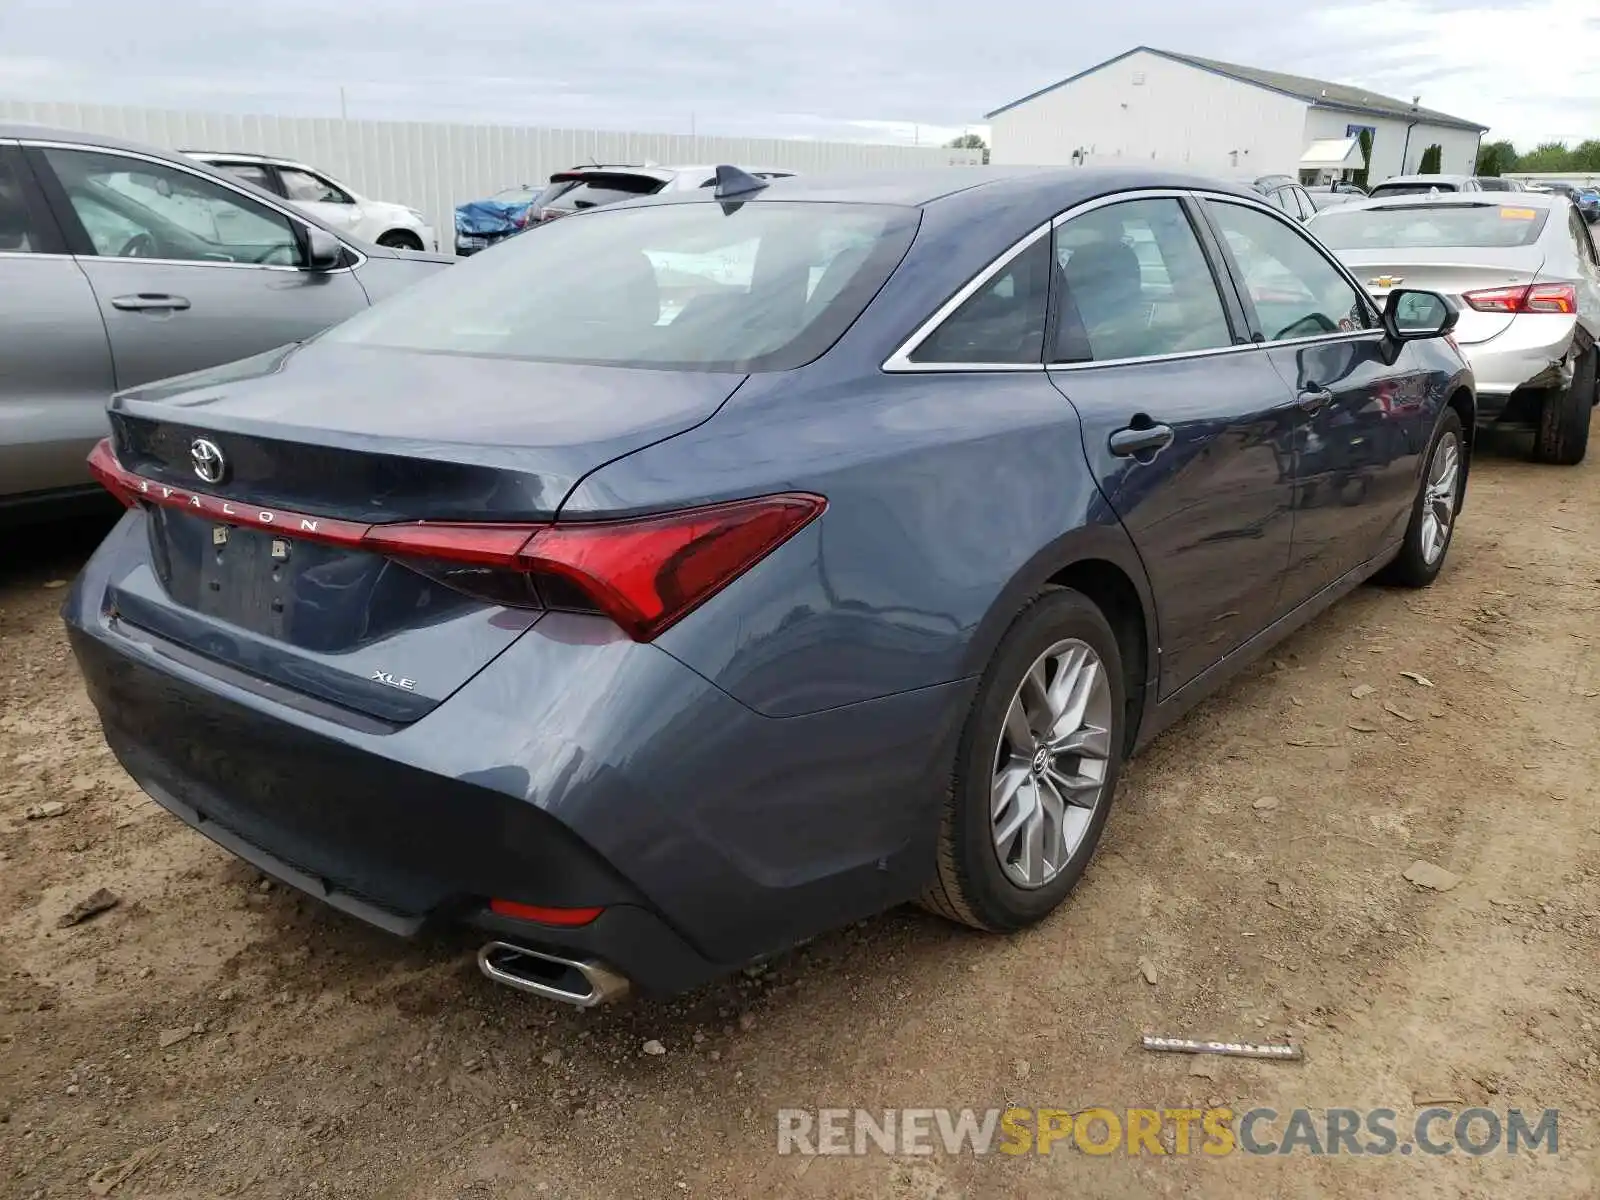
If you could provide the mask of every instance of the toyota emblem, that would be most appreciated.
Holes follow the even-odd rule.
[[[220,483],[226,474],[227,464],[221,449],[213,442],[204,438],[197,438],[191,444],[191,461],[195,475],[202,481],[212,484]]]

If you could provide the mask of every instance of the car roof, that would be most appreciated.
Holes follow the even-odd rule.
[[[1520,193],[1457,192],[1432,195],[1415,194],[1402,196],[1357,198],[1345,207],[1357,210],[1365,208],[1376,209],[1445,206],[1499,206],[1517,208],[1555,209],[1570,202],[1555,194]],[[1512,199],[1496,198],[1515,195]]]
[[[250,153],[222,151],[184,150],[180,152],[186,156],[207,161],[224,160],[245,163],[253,163],[310,169],[304,162],[277,156]]]
[[[889,169],[807,174],[773,180],[749,199],[890,204],[919,207],[959,197],[981,198],[984,203],[1007,199],[1048,198],[1064,207],[1099,195],[1142,188],[1200,189],[1258,198],[1249,184],[1148,168],[956,166],[952,167],[894,170]],[[699,190],[648,198],[657,202],[693,202],[707,197]]]
[[[1374,185],[1374,189],[1393,184],[1408,185],[1449,183],[1459,185],[1474,178],[1473,176],[1454,174],[1414,174],[1392,176]]]
[[[172,153],[149,145],[111,136],[37,124],[0,122],[0,139],[35,139],[77,145],[99,146],[145,153],[168,155]]]
[[[185,159],[198,160],[204,164],[214,157],[242,161],[270,162],[290,166],[302,166],[306,165],[291,160],[253,154],[237,154],[230,152],[190,151],[175,151],[110,135],[39,125],[0,122],[0,139],[37,140],[121,150],[180,161]]]

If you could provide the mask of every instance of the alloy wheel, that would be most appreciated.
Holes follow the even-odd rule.
[[[1435,447],[1425,484],[1419,549],[1424,560],[1430,567],[1441,558],[1448,544],[1457,504],[1461,448],[1460,440],[1454,430],[1447,430]]]
[[[995,756],[991,790],[991,841],[1003,873],[1014,885],[1029,890],[1046,886],[1063,870],[1085,837],[1103,797],[1112,749],[1112,693],[1103,662],[1088,643],[1072,638],[1058,642],[1040,655],[1026,672],[1008,706]]]

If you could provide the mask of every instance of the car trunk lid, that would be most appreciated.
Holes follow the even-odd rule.
[[[118,396],[111,410],[116,469],[127,476],[117,489],[145,508],[150,556],[113,583],[110,602],[120,618],[214,661],[382,720],[413,721],[444,700],[540,618],[546,601],[516,577],[504,578],[473,561],[417,556],[373,543],[392,532],[463,525],[509,543],[552,521],[570,488],[590,470],[707,419],[743,380],[741,375],[577,366],[314,345],[301,352],[285,351]]]
[[[1514,320],[1511,313],[1475,311],[1462,297],[1467,293],[1529,283],[1536,279],[1544,259],[1529,248],[1500,248],[1465,247],[1432,249],[1358,249],[1338,251],[1340,256],[1380,305],[1394,288],[1433,291],[1453,298],[1462,310],[1453,336],[1463,345],[1484,342],[1503,332]]]

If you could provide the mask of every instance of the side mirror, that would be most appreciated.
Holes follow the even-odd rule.
[[[343,245],[335,236],[320,227],[308,225],[304,227],[306,231],[307,270],[318,272],[331,271],[338,268],[343,262]]]
[[[1383,325],[1388,336],[1394,343],[1443,337],[1452,332],[1459,320],[1459,308],[1448,298],[1433,292],[1408,289],[1396,289],[1388,294],[1383,313]]]

